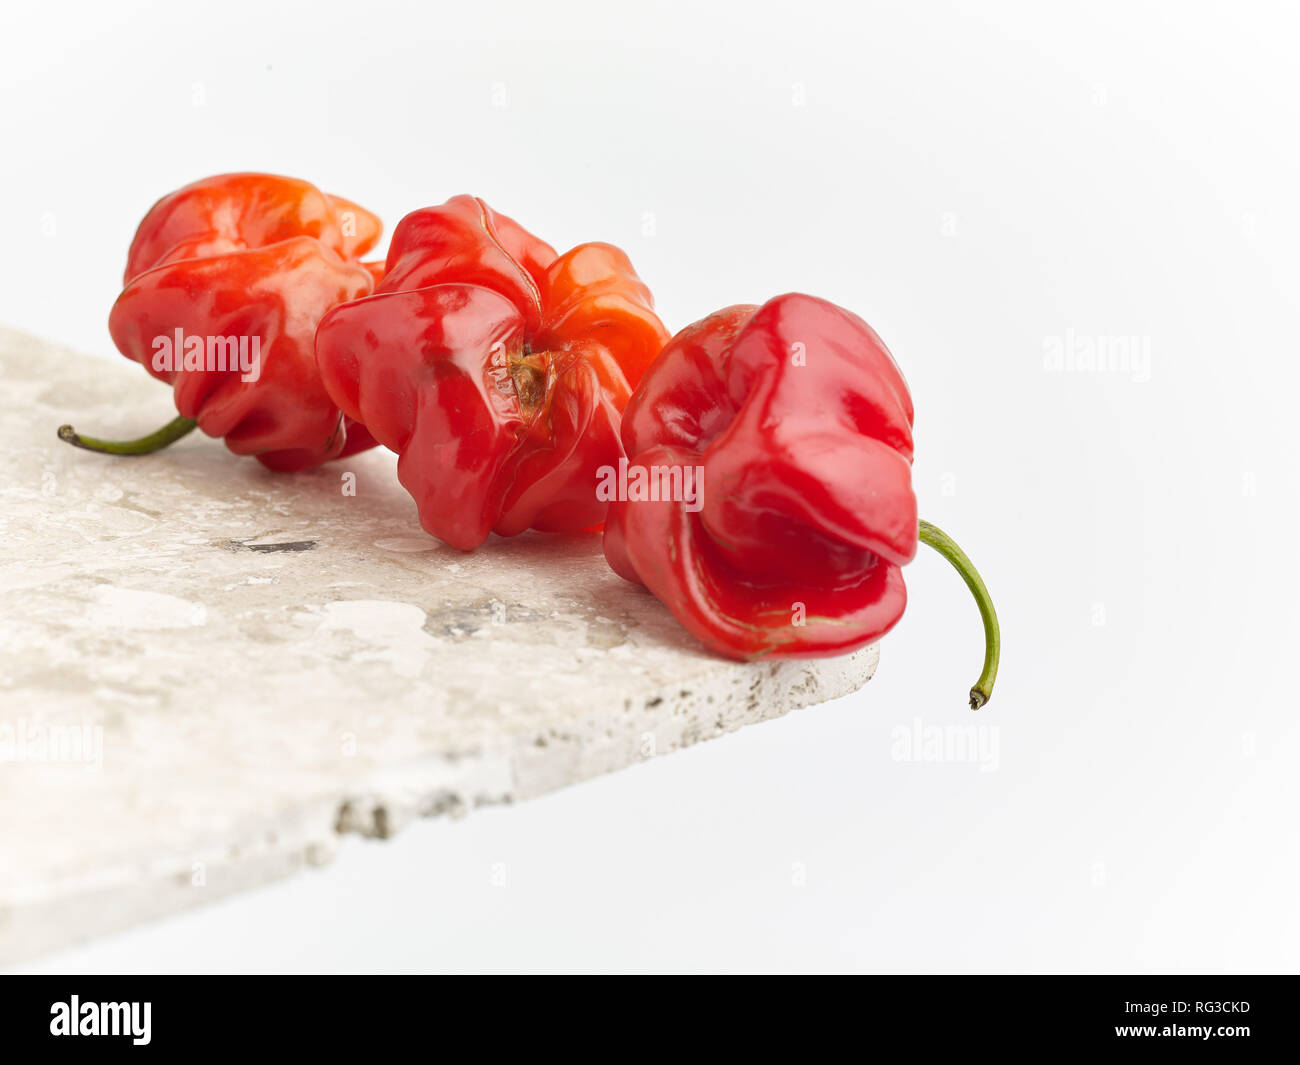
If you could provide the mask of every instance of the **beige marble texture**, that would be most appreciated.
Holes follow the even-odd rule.
[[[330,858],[343,832],[388,837],[411,818],[521,800],[847,693],[868,681],[878,661],[875,647],[837,659],[776,664],[734,664],[705,654],[651,596],[617,578],[604,564],[597,537],[497,539],[467,556],[425,536],[387,453],[373,452],[302,475],[273,474],[196,433],[154,457],[110,458],[75,449],[55,438],[61,422],[105,437],[140,435],[175,416],[167,389],[124,360],[91,359],[21,333],[0,328],[0,778],[0,964],[246,889]],[[355,495],[344,494],[345,474],[355,474]]]

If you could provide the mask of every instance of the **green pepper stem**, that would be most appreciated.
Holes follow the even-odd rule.
[[[131,441],[109,441],[79,435],[71,425],[63,425],[58,430],[58,438],[77,447],[100,453],[119,455],[143,455],[161,450],[190,432],[198,425],[195,419],[177,417],[157,430],[147,435]]]
[[[1000,630],[995,608],[982,578],[970,559],[950,537],[931,523],[921,520],[919,524],[919,540],[937,551],[955,568],[974,596],[983,623],[985,635],[985,659],[982,673],[970,692],[970,707],[976,711],[990,700],[999,665],[1000,653]]]

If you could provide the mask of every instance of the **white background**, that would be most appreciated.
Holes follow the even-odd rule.
[[[800,289],[841,302],[867,318],[890,344],[915,392],[920,512],[952,533],[982,568],[1001,612],[1005,649],[996,697],[976,719],[963,704],[982,652],[976,610],[953,571],[927,551],[909,569],[910,609],[884,643],[878,676],[858,695],[514,808],[418,825],[388,844],[349,841],[331,869],[46,959],[28,970],[486,970],[1295,971],[1300,953],[1297,845],[1296,391],[1300,294],[1300,67],[1293,61],[1298,19],[1286,4],[536,4],[5,4],[0,39],[1,320],[116,360],[104,325],[135,224],[157,196],[208,173],[254,168],[305,177],[397,221],[405,211],[472,191],[560,248],[597,238],[626,248],[674,330],[718,307]],[[940,763],[900,760],[899,733],[980,722],[997,759]],[[1136,337],[1147,367],[1051,369],[1045,362],[1058,340]]]

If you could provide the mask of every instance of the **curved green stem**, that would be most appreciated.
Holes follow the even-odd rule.
[[[955,568],[974,596],[984,626],[986,647],[983,671],[970,692],[970,706],[976,711],[990,700],[1000,658],[1000,631],[997,616],[991,598],[982,578],[969,558],[950,537],[931,523],[921,520],[919,524],[919,540],[935,549]]]
[[[183,417],[177,417],[154,432],[135,440],[127,441],[109,441],[79,435],[70,424],[58,428],[58,438],[77,447],[101,453],[119,455],[139,455],[151,453],[162,449],[191,432],[197,425],[196,420]]]

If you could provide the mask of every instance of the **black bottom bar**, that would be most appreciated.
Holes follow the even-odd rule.
[[[945,1048],[991,1054],[1020,1049],[1051,1053],[1134,1047],[1140,1053],[1201,1046],[1233,1057],[1249,1049],[1294,1050],[1300,1028],[1293,977],[870,977],[836,994],[822,982],[763,989],[733,979],[726,989],[624,988],[610,978],[563,990],[565,1008],[553,993],[509,991],[460,978],[453,982],[435,977],[68,977],[6,977],[0,985],[0,1059],[19,1063],[53,1051],[208,1052],[286,1049],[298,1060],[315,1051],[336,1058],[353,1050],[371,1057],[377,1048],[424,1045],[431,1060],[459,1046],[491,1058],[511,1043],[537,1053],[567,1053],[582,1047],[608,1055],[658,1045],[673,1056],[688,1050],[736,1051],[756,1043],[772,1052],[784,1036],[814,1061],[830,1053],[829,1037],[863,1050],[911,1047],[928,1057]]]

